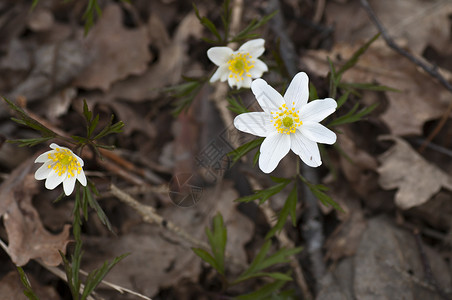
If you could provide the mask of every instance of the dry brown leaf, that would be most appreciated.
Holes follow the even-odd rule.
[[[420,253],[419,246],[412,233],[397,228],[386,217],[378,217],[369,220],[367,229],[364,233],[354,260],[354,299],[366,300],[383,299],[444,299],[437,292],[434,286],[429,284]],[[428,246],[420,242],[422,248],[426,255],[427,260],[432,271],[432,275],[436,280],[440,288],[444,290],[451,287],[451,275],[446,263],[439,253]],[[426,284],[430,288],[425,288]]]
[[[377,40],[360,58],[356,66],[344,73],[342,81],[350,83],[376,83],[397,89],[401,92],[385,92],[390,104],[387,109],[380,117],[387,124],[393,135],[422,135],[422,128],[425,122],[442,116],[450,100],[450,93],[429,76],[419,71],[414,64],[387,47],[383,42]],[[329,70],[326,57],[334,58],[341,57],[345,62],[361,45],[353,45],[337,43],[330,52],[319,50],[308,51],[302,58],[302,64],[320,76],[326,76]],[[341,65],[336,59],[335,64]]]
[[[406,40],[407,47],[412,51],[420,55],[427,45],[431,45],[438,49],[450,48],[450,23],[449,16],[452,12],[452,2],[448,0],[431,1],[417,0],[370,0],[370,4],[378,17],[389,33],[393,38]],[[366,13],[358,1],[350,1],[345,4],[340,4],[333,1],[328,1],[325,12],[328,23],[335,25],[335,37],[336,41],[350,43],[365,39],[377,33],[376,27],[369,19]]]
[[[89,33],[86,39],[87,54],[90,59],[91,63],[77,78],[75,85],[81,87],[88,89],[94,89],[98,88],[104,91],[109,90],[111,84],[119,80],[124,79],[130,75],[140,75],[146,70],[147,64],[151,58],[148,48],[149,40],[146,28],[140,27],[133,29],[126,29],[122,23],[122,13],[119,5],[111,4],[105,8],[100,19]]]
[[[426,202],[443,187],[452,191],[452,178],[437,167],[429,163],[420,155],[406,142],[403,139],[392,136],[384,136],[380,139],[394,141],[395,145],[390,149],[379,157],[379,161],[383,164],[378,169],[378,173],[380,174],[379,183],[384,189],[393,189],[398,188],[395,198],[396,205],[403,209],[407,209],[416,206],[420,205]]]
[[[29,174],[33,165],[33,159],[28,159],[21,164],[0,187],[0,216],[3,216],[3,221],[8,237],[8,252],[12,260],[16,265],[23,266],[31,259],[42,259],[43,262],[51,266],[56,266],[61,263],[61,257],[58,251],[65,253],[69,235],[69,225],[65,225],[62,232],[58,235],[54,235],[48,232],[43,226],[39,217],[38,213],[32,204],[32,196],[38,192],[37,186],[37,182],[32,174]]]
[[[148,26],[151,43],[158,47],[159,53],[159,57],[156,63],[152,64],[148,70],[141,76],[129,78],[114,85],[110,94],[115,98],[138,102],[154,98],[159,95],[159,89],[173,85],[180,81],[185,62],[187,58],[188,39],[191,37],[200,38],[202,31],[202,26],[197,19],[194,13],[187,14],[179,25],[172,40],[169,40],[166,30],[159,17],[155,14],[150,17]]]

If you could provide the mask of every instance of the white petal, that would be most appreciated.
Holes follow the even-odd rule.
[[[319,167],[322,163],[318,147],[316,143],[303,136],[301,132],[297,130],[294,134],[291,134],[291,148],[294,153],[300,156],[301,160],[306,164],[311,167]]]
[[[336,134],[332,131],[319,123],[315,122],[304,122],[298,129],[304,136],[313,141],[318,143],[329,144],[334,144],[336,141]]]
[[[242,87],[243,81],[244,80],[240,80],[240,79],[236,81],[237,89],[240,89]]]
[[[309,98],[309,79],[306,73],[302,72],[296,74],[285,93],[284,98],[285,102],[290,106],[288,107],[293,107],[297,110],[306,104]]]
[[[73,155],[77,160],[80,164],[81,168],[82,167],[84,166],[84,162],[80,157],[73,153]]]
[[[61,175],[63,176],[58,176],[58,173],[54,172],[51,172],[49,176],[47,178],[45,183],[45,187],[50,190],[52,190],[56,187],[63,182],[63,180],[67,177],[67,173],[63,174]]]
[[[256,58],[260,56],[264,53],[265,49],[264,45],[265,41],[264,39],[256,39],[245,42],[237,51],[237,52],[244,53],[248,53],[253,57],[251,58]]]
[[[258,59],[256,59],[254,63],[254,67],[251,69],[249,73],[252,77],[253,78],[260,78],[264,72],[268,71],[268,68],[266,64],[262,61]]]
[[[63,188],[66,195],[67,196],[68,196],[73,192],[77,176],[73,176],[69,178],[68,178],[63,181]]]
[[[228,62],[228,61],[233,53],[233,50],[227,47],[212,47],[207,51],[207,55],[210,60],[215,64],[218,66],[220,66]]]
[[[81,186],[86,186],[87,182],[87,180],[85,174],[83,170],[81,170],[79,175],[78,173],[77,175],[77,177],[78,181],[83,185]]]
[[[48,151],[44,153],[43,153],[36,158],[34,162],[37,163],[46,163],[44,162],[48,161],[48,154],[55,152],[53,151],[55,150],[52,150]]]
[[[251,77],[246,76],[246,78],[245,76],[242,84],[243,89],[244,88],[250,88],[252,80]]]
[[[337,102],[331,98],[327,98],[323,100],[315,100],[305,105],[300,111],[300,119],[304,122],[320,122],[335,111],[337,106]]]
[[[230,72],[229,71],[227,65],[221,65],[216,71],[213,75],[210,80],[211,83],[216,81],[220,79],[222,82],[225,81]]]
[[[35,173],[35,179],[38,180],[42,180],[48,177],[50,173],[51,172],[53,171],[52,168],[47,167],[53,162],[49,161],[46,161]]]
[[[255,96],[259,104],[264,111],[268,113],[278,110],[283,104],[285,104],[283,97],[274,89],[269,85],[267,84],[265,80],[261,79],[255,79],[251,85],[251,89]]]
[[[54,143],[53,142],[50,146],[50,148],[54,149],[58,148],[62,148],[60,146]]]
[[[237,85],[237,81],[236,78],[232,77],[228,77],[228,83],[231,88],[232,88]]]
[[[234,125],[238,130],[258,136],[262,137],[266,137],[269,133],[273,131],[269,126],[273,127],[270,122],[271,118],[267,113],[263,112],[251,112],[249,113],[244,113],[237,116],[234,120]]]
[[[277,166],[282,158],[289,152],[290,148],[290,135],[275,132],[264,139],[260,149],[259,164],[260,169],[265,173],[269,173],[273,171]]]

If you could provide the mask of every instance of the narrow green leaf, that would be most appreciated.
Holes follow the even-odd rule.
[[[216,27],[211,20],[206,17],[201,17],[199,13],[199,11],[195,4],[193,2],[193,6],[196,16],[202,25],[206,27],[212,34],[214,34],[218,41],[219,42],[223,41],[222,40],[221,36],[218,31]]]
[[[227,231],[224,225],[222,216],[219,212],[213,219],[213,232],[208,228],[206,228],[206,232],[213,255],[216,262],[218,266],[218,271],[220,274],[224,274],[224,257],[227,239]]]
[[[265,24],[276,15],[278,11],[277,10],[273,12],[266,16],[265,16],[258,21],[255,19],[252,20],[247,27],[240,32],[234,37],[229,41],[231,42],[235,42],[252,37],[256,36],[249,33],[257,29]]]
[[[34,293],[30,283],[24,271],[20,266],[16,266],[17,269],[19,273],[20,279],[25,289],[23,292],[25,296],[27,296],[28,299],[33,300],[39,300],[38,296]]]
[[[33,0],[32,6],[31,7],[31,11],[33,11],[39,2],[39,0]]]
[[[368,107],[361,110],[356,113],[355,112],[358,106],[358,102],[347,114],[336,119],[329,123],[328,126],[329,127],[337,126],[342,124],[351,123],[359,121],[364,117],[369,114],[377,107],[378,107],[379,103],[375,103]]]
[[[319,99],[318,96],[317,90],[312,82],[309,82],[309,99],[311,100],[315,100]]]
[[[287,184],[291,182],[291,179],[286,179],[286,181],[278,183],[275,185],[267,189],[256,191],[255,190],[254,194],[242,197],[235,200],[237,202],[249,202],[258,199],[260,199],[260,204],[264,203],[268,198],[280,192]]]
[[[346,91],[337,101],[337,107],[336,111],[337,110],[347,101],[350,94],[350,91]]]
[[[259,289],[251,293],[239,296],[234,299],[241,300],[255,300],[257,299],[264,300],[266,299],[283,287],[286,282],[282,280],[278,280],[276,281],[265,285]]]
[[[22,139],[8,140],[7,141],[7,142],[17,144],[19,144],[19,147],[29,146],[30,147],[34,146],[38,144],[46,142],[49,140],[53,139],[55,137],[43,137],[39,138]]]
[[[243,145],[232,151],[227,154],[228,156],[232,157],[232,165],[236,163],[238,161],[245,155],[249,152],[261,145],[263,141],[265,138],[261,137],[263,138],[258,138],[251,141]]]
[[[196,255],[198,255],[202,260],[206,262],[210,265],[221,274],[221,269],[212,255],[205,250],[200,248],[192,248],[192,249]]]
[[[377,40],[380,35],[380,33],[379,33],[374,36],[367,42],[355,52],[349,60],[341,67],[337,73],[337,77],[341,75],[346,71],[353,67],[358,61],[361,55],[363,55],[374,41]]]
[[[238,100],[234,97],[227,97],[227,100],[229,104],[228,109],[237,114],[240,114],[249,112],[249,111],[245,106],[240,98]]]
[[[296,224],[296,206],[298,198],[297,191],[297,185],[295,184],[286,201],[278,217],[278,220],[274,227],[268,232],[265,238],[268,239],[278,232],[279,233],[283,228],[289,215],[290,214],[292,221],[294,227]]]

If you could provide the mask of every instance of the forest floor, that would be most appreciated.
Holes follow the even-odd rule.
[[[91,209],[82,227],[83,255],[81,269],[89,271],[121,254],[131,253],[111,270],[105,280],[152,299],[229,299],[254,291],[272,280],[259,277],[223,290],[219,275],[190,249],[207,244],[206,227],[211,228],[213,217],[220,211],[227,229],[227,276],[238,274],[255,258],[291,190],[285,189],[260,206],[257,202],[239,203],[233,200],[276,184],[253,163],[255,149],[233,165],[226,153],[250,139],[251,135],[239,134],[232,124],[236,114],[226,109],[228,84],[206,82],[198,87],[189,107],[180,114],[173,114],[181,100],[167,89],[185,82],[182,77],[209,78],[216,67],[205,54],[212,45],[202,38],[215,38],[198,20],[191,1],[164,0],[98,1],[102,14],[85,36],[83,16],[89,1],[41,0],[31,11],[32,0],[1,0],[0,7],[0,95],[19,105],[31,116],[61,136],[84,135],[83,99],[94,113],[99,114],[99,127],[106,126],[112,114],[125,125],[122,133],[106,136],[101,142],[117,147],[99,159],[87,148],[82,152],[85,173],[100,191],[97,200],[113,226],[110,232]],[[305,175],[328,188],[327,194],[343,208],[340,212],[317,201],[306,202],[303,187],[298,198],[295,227],[288,219],[281,233],[272,238],[271,254],[284,247],[304,247],[291,263],[276,265],[273,270],[291,274],[295,279],[284,284],[270,299],[452,299],[452,49],[452,2],[447,0],[369,0],[370,5],[386,31],[400,49],[431,68],[433,75],[388,46],[381,35],[342,77],[343,84],[373,84],[393,89],[356,89],[331,119],[340,117],[355,106],[359,110],[378,104],[374,110],[360,121],[335,127],[337,144],[322,148],[323,165]],[[32,176],[39,166],[33,163],[38,155],[48,150],[48,142],[34,147],[21,147],[6,140],[40,137],[39,133],[10,120],[15,114],[2,99],[0,109],[0,238],[5,245],[0,252],[0,299],[27,299],[15,265],[22,265],[39,299],[71,299],[58,251],[74,252],[72,232],[74,194],[55,203],[63,188],[48,190]],[[336,0],[230,0],[236,27],[240,30],[278,9],[276,16],[253,32],[265,40],[265,52],[261,58],[270,68],[262,77],[281,93],[290,81],[291,70],[306,72],[321,98],[329,98],[329,59],[337,69],[379,31],[360,1]],[[206,16],[222,31],[222,1],[194,1],[201,16]],[[270,175],[287,178],[294,176],[297,157],[291,152]],[[142,299],[128,292],[123,294],[101,283],[93,299]],[[233,94],[251,108],[256,97],[244,87]],[[146,205],[134,208],[121,191]],[[336,100],[346,93],[339,87]],[[208,168],[201,163],[210,160]]]

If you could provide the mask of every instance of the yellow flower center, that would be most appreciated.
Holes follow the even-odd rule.
[[[271,121],[276,128],[279,133],[284,133],[286,134],[295,133],[297,127],[303,124],[299,117],[299,110],[295,111],[294,107],[288,109],[286,104],[283,104],[279,109],[279,110],[275,112],[271,112],[273,118]],[[295,105],[295,101],[291,104]]]
[[[243,76],[244,74],[249,77],[251,77],[251,74],[249,74],[250,69],[254,68],[254,61],[251,60],[252,56],[247,53],[238,53],[232,56],[234,57],[228,61],[229,67],[230,72],[231,70],[230,78],[231,78],[235,77],[236,81],[240,81],[243,80]]]
[[[70,150],[66,149],[56,148],[54,153],[48,154],[48,159],[53,161],[54,163],[48,166],[48,168],[52,168],[59,176],[65,175],[68,171],[68,178],[75,176],[75,171],[78,175],[82,169],[79,162]]]

